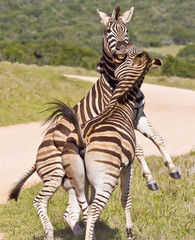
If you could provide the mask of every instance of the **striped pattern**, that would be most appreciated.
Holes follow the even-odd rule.
[[[175,179],[179,179],[181,178],[179,173],[175,165],[174,164],[172,159],[167,150],[163,139],[161,135],[156,131],[144,112],[145,103],[145,99],[144,95],[140,89],[137,95],[134,111],[134,118],[133,122],[134,124],[134,128],[142,134],[153,142],[159,150],[163,158],[164,164],[169,170],[169,173],[171,177]],[[141,145],[137,140],[136,143],[136,157],[139,161],[141,165],[142,171],[143,176],[146,178],[146,184],[149,190],[158,190],[158,187],[155,180],[152,175],[150,170],[147,164],[145,159],[143,147]],[[104,57],[103,56],[97,64],[96,68],[99,73],[104,74],[108,74],[111,69],[112,66],[114,72],[115,66],[114,64],[109,66],[109,69],[106,65],[105,62],[106,62]],[[112,81],[109,85],[115,89],[117,82]],[[132,46],[132,49],[136,47]],[[116,80],[119,81],[119,79]]]
[[[132,165],[135,155],[135,138],[133,122],[133,111],[137,94],[143,80],[144,76],[147,72],[152,64],[152,60],[146,52],[142,52],[136,55],[130,53],[127,60],[118,67],[115,72],[116,76],[121,80],[118,84],[114,92],[110,102],[103,112],[93,119],[87,122],[82,125],[82,135],[78,130],[71,133],[64,147],[62,161],[67,176],[76,194],[78,202],[83,212],[83,220],[87,223],[85,239],[88,240],[93,239],[94,233],[94,227],[95,223],[98,218],[101,211],[109,200],[110,196],[117,185],[120,177],[122,193],[121,201],[126,214],[126,221],[127,237],[133,237],[132,228],[132,224],[130,214],[131,201],[130,194],[130,182],[132,174]],[[86,185],[85,172],[90,185],[95,189],[95,195],[93,200],[88,208],[88,200],[86,197]],[[63,117],[70,119],[70,112],[65,105]],[[85,151],[84,162],[79,153],[85,143]],[[78,123],[75,119],[74,127],[78,129]],[[83,137],[77,137],[83,135]]]

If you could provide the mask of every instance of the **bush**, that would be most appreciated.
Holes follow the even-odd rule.
[[[185,46],[186,47],[182,49],[178,52],[177,57],[179,57],[192,62],[195,63],[195,44],[189,44]]]
[[[168,76],[175,76],[184,77],[195,78],[195,65],[188,61],[183,61],[178,58],[174,58],[173,56],[169,55],[167,55],[165,59],[164,63],[162,67],[162,74]]]
[[[184,28],[180,27],[177,27],[173,29],[171,33],[172,38],[175,44],[179,44],[183,45],[184,43],[184,45],[190,42],[192,42],[195,37],[195,34],[192,28],[191,31],[188,29],[187,30]]]
[[[18,62],[27,64],[50,65],[56,65],[77,66],[84,67],[90,69],[95,69],[96,62],[99,58],[98,54],[89,48],[80,47],[68,45],[61,43],[57,41],[46,41],[40,44],[30,43],[27,44],[11,43],[0,42],[0,55],[1,59],[13,62]]]

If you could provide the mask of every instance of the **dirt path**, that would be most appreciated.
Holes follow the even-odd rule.
[[[195,91],[186,90],[147,84],[143,84],[142,89],[146,97],[146,104],[145,111],[151,121],[155,127],[161,134],[165,141],[167,148],[171,155],[178,155],[186,153],[195,148]],[[41,127],[40,121],[35,123],[22,124],[6,127],[0,127],[0,144],[1,148],[0,169],[0,203],[5,203],[7,198],[8,191],[13,183],[14,183],[34,164],[36,155],[37,149],[42,140],[45,127]],[[137,134],[138,139],[143,146],[146,155],[159,155],[159,153],[153,144],[149,140]],[[39,177],[35,173],[29,180],[25,186],[30,186],[39,181]],[[76,76],[80,79],[93,82],[97,80],[97,78],[85,77]]]

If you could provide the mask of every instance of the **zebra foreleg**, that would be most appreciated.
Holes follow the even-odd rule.
[[[136,127],[136,130],[140,131],[144,136],[148,138],[156,145],[160,152],[163,158],[164,163],[167,168],[168,166],[170,176],[175,179],[179,179],[181,178],[179,173],[176,168],[165,146],[163,139],[153,127],[150,121],[149,121],[143,111],[142,113],[137,121]]]
[[[120,174],[121,186],[121,191],[122,193],[121,198],[121,202],[123,207],[125,211],[126,217],[126,225],[127,239],[131,239],[131,240],[135,239],[135,237],[133,231],[133,224],[132,224],[130,211],[131,207],[131,201],[130,190],[131,180],[133,172],[132,164],[130,164],[129,169],[125,171]]]
[[[39,194],[34,200],[33,202],[36,209],[41,220],[45,234],[45,236],[44,240],[53,240],[54,236],[53,235],[53,227],[49,219],[47,214],[47,210],[48,204],[50,199],[60,186],[61,184],[64,173],[63,169],[55,172],[53,172],[53,176],[52,177],[51,175],[49,179],[43,179],[43,188],[41,192]]]

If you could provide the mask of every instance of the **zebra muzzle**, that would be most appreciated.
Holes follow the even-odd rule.
[[[115,63],[119,64],[123,62],[124,59],[125,61],[127,54],[114,54],[114,59]]]

